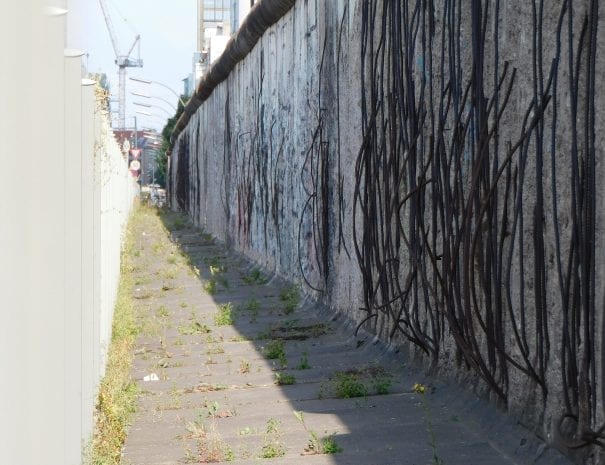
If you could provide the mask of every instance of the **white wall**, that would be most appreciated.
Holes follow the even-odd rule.
[[[122,234],[137,190],[109,128],[106,114],[95,100],[93,87],[83,85],[81,79],[81,58],[72,52],[65,53],[65,14],[43,14],[44,0],[7,0],[0,22],[0,53],[3,57],[0,90],[4,107],[0,115],[0,164],[2,171],[0,206],[0,349],[3,361],[0,385],[0,463],[46,465],[81,463],[82,446],[91,438],[95,395],[105,362],[117,287]]]

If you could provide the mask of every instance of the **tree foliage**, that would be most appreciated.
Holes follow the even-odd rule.
[[[184,95],[181,95],[181,99],[179,100],[177,110],[174,116],[167,120],[167,122],[162,131],[162,145],[156,156],[157,167],[156,176],[156,182],[163,187],[166,187],[167,165],[167,154],[170,148],[170,138],[176,124],[184,110],[184,106],[181,102],[188,98]]]

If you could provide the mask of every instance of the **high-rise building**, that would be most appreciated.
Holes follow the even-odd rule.
[[[198,0],[197,35],[197,50],[193,58],[193,79],[195,83],[192,87],[196,88],[202,75],[208,68],[223,52],[231,34],[237,30],[252,7],[258,0]]]
[[[231,7],[232,0],[198,0],[198,29],[197,34],[198,44],[198,51],[203,51],[208,48],[209,39],[214,35],[218,35],[217,32],[222,32],[222,34],[229,36],[231,32]]]
[[[251,8],[258,0],[231,0],[231,25],[232,31],[237,31],[244,19],[247,15]]]

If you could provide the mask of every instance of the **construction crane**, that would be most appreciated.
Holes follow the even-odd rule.
[[[132,45],[126,54],[120,53],[117,37],[107,7],[105,0],[99,0],[106,24],[109,33],[116,58],[115,62],[118,66],[119,70],[119,129],[122,130],[125,128],[125,100],[126,72],[126,68],[131,67],[143,67],[143,61],[140,57],[140,35],[137,34]],[[138,49],[138,57],[135,59],[129,57],[136,46]]]

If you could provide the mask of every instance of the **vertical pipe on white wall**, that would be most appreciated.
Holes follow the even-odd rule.
[[[82,441],[84,445],[92,439],[95,389],[94,362],[94,264],[93,258],[94,246],[94,142],[94,120],[95,102],[94,87],[95,81],[84,79],[81,81],[82,87],[81,107],[82,121],[81,146],[81,166],[82,248],[82,297],[81,340],[82,350],[81,354],[82,376],[81,386],[82,392]]]
[[[65,93],[65,187],[64,195],[65,223],[64,243],[65,253],[65,325],[66,339],[65,366],[66,430],[70,433],[66,435],[66,465],[77,465],[81,462],[82,414],[82,362],[81,358],[82,348],[82,197],[82,140],[81,67],[83,51],[68,49],[64,51],[65,59],[64,63],[65,69],[64,85]]]
[[[93,362],[94,384],[96,388],[104,372],[104,365],[102,364],[101,337],[101,315],[102,285],[101,276],[102,272],[101,251],[101,225],[101,164],[104,148],[104,140],[101,133],[102,123],[102,111],[98,103],[95,107],[93,126],[94,139],[93,160],[93,252],[92,256],[93,266],[93,300],[94,304],[93,311]]]
[[[101,378],[104,375],[107,361],[106,357],[108,348],[108,327],[109,303],[108,299],[109,295],[109,273],[110,267],[107,262],[110,260],[111,242],[111,236],[109,232],[111,229],[111,207],[109,203],[109,199],[112,186],[110,144],[110,132],[107,122],[104,118],[101,122],[101,142],[103,149],[99,154],[99,178],[100,200],[100,251],[99,255],[100,265],[100,313],[99,317],[100,357]]]
[[[36,80],[33,87],[41,86],[46,91],[37,93],[29,125],[28,138],[20,141],[28,149],[21,155],[34,158],[34,170],[22,173],[21,181],[28,184],[31,190],[24,199],[12,199],[21,203],[27,216],[28,229],[24,232],[28,237],[27,249],[22,252],[28,268],[24,279],[30,286],[29,293],[23,297],[26,305],[25,334],[20,344],[28,352],[23,369],[26,377],[23,392],[26,400],[22,405],[23,414],[28,421],[27,430],[18,432],[38,447],[26,447],[17,463],[62,464],[66,461],[65,440],[67,434],[65,418],[66,402],[64,384],[66,367],[65,362],[66,334],[64,325],[65,317],[65,245],[64,238],[65,218],[64,191],[65,187],[64,94],[63,82],[64,78],[63,52],[64,48],[65,10],[49,8],[43,22],[39,46],[46,48],[37,65],[44,73],[34,73]],[[12,72],[24,72],[15,68]]]
[[[0,224],[0,288],[2,298],[2,310],[0,314],[0,353],[5,354],[2,370],[5,375],[0,383],[0,440],[1,462],[16,463],[23,458],[22,450],[28,446],[30,436],[28,412],[22,408],[27,399],[24,390],[27,383],[26,363],[30,352],[37,348],[28,346],[27,312],[28,306],[26,290],[28,286],[25,277],[33,258],[27,251],[30,238],[28,233],[30,216],[27,210],[33,208],[33,202],[28,199],[33,189],[22,179],[36,166],[26,148],[32,143],[26,138],[31,118],[31,111],[34,107],[35,92],[24,94],[15,89],[33,87],[32,58],[41,56],[36,51],[38,44],[34,33],[42,27],[41,8],[38,12],[34,0],[8,0],[3,3],[0,19],[0,53],[3,70],[0,74],[0,100],[2,104],[0,115],[0,163],[4,174],[0,188],[0,217],[4,219]],[[18,48],[14,43],[14,37],[22,37]],[[4,70],[20,70],[23,74],[15,72],[4,72]]]

